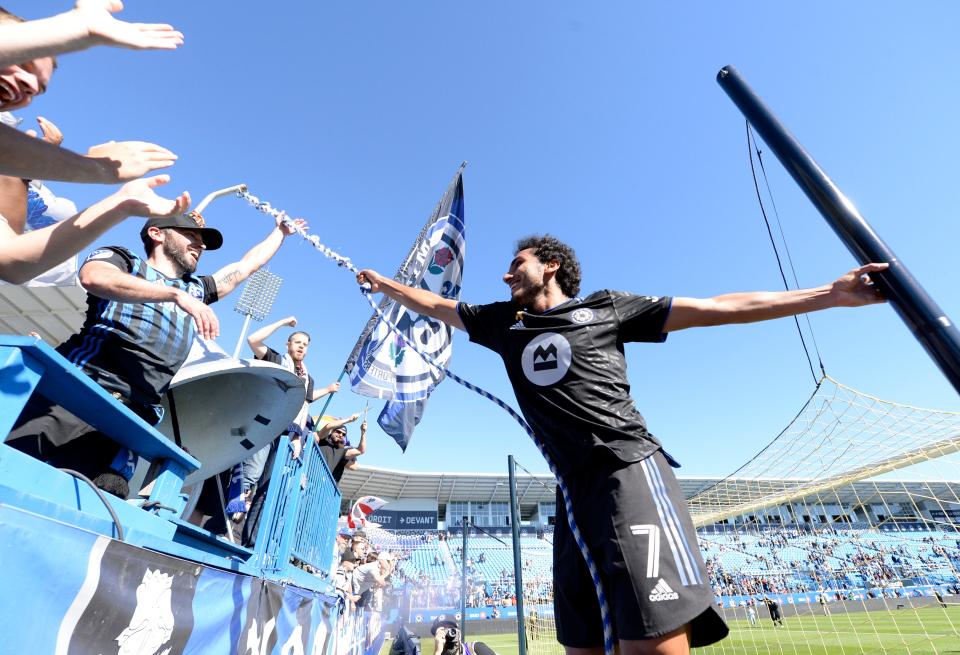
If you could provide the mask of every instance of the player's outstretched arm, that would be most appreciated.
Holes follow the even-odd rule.
[[[94,147],[84,156],[28,135],[6,125],[0,125],[0,174],[27,179],[66,181],[70,182],[112,184],[136,179],[152,171],[172,165],[178,157],[167,149],[154,144],[142,142],[112,142]]]
[[[706,299],[675,297],[664,327],[666,333],[694,327],[757,322],[811,312],[834,307],[854,307],[884,302],[883,297],[870,279],[870,274],[880,272],[888,268],[887,263],[870,263],[853,270],[831,283],[820,287],[782,292],[752,292],[728,294]]]
[[[119,20],[110,15],[123,9],[123,4],[118,0],[78,0],[73,10],[47,18],[19,23],[11,23],[0,26],[0,67],[12,65],[39,58],[83,50],[99,45],[136,49],[174,49],[183,43],[183,35],[168,24],[155,24],[130,23]]]
[[[186,211],[190,203],[190,195],[184,192],[172,200],[157,196],[153,189],[169,181],[169,176],[162,175],[131,182],[123,186],[115,193],[85,209],[71,218],[37,230],[18,235],[4,222],[0,220],[0,279],[16,284],[22,283],[52,268],[78,252],[111,227],[131,216],[154,217],[176,215]]]
[[[358,272],[357,279],[359,284],[369,284],[371,292],[381,292],[414,312],[435,318],[453,327],[463,330],[465,327],[457,311],[457,302],[426,290],[404,285],[391,278],[386,278],[370,268]]]

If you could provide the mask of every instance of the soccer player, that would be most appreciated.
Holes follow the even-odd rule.
[[[413,310],[467,331],[471,340],[500,354],[524,415],[570,490],[576,521],[599,569],[622,654],[680,653],[721,640],[729,631],[718,612],[683,494],[670,468],[673,463],[648,429],[629,394],[623,344],[630,341],[662,342],[670,332],[694,327],[760,321],[828,308],[883,302],[868,275],[886,269],[886,264],[865,265],[822,287],[797,291],[737,293],[706,299],[639,295],[603,290],[579,299],[580,267],[573,249],[551,236],[521,239],[503,280],[509,286],[511,300],[484,305],[467,304],[403,285],[372,270],[361,270],[356,279]],[[561,509],[554,534],[554,584],[558,639],[569,655],[592,655],[602,652],[602,623],[593,583]]]
[[[756,627],[758,618],[757,613],[755,608],[752,603],[747,605],[747,614],[749,622],[752,627]]]
[[[775,600],[769,597],[764,597],[763,601],[767,606],[773,626],[784,626],[779,603]]]

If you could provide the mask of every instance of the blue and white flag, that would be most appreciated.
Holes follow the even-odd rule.
[[[418,314],[385,297],[380,306],[381,311],[404,335],[398,337],[374,312],[345,366],[353,391],[361,395],[389,400],[378,418],[378,423],[405,451],[415,426],[421,418],[426,400],[443,376],[406,345],[411,342],[445,367],[452,353],[452,328],[432,318]],[[422,288],[454,300],[459,299],[465,252],[464,205],[461,166],[427,222],[395,278],[403,284]]]

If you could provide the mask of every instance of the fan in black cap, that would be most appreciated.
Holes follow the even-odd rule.
[[[150,227],[165,228],[177,228],[197,231],[200,234],[206,250],[215,250],[221,247],[223,243],[223,237],[220,231],[214,228],[206,227],[203,217],[197,211],[192,211],[187,214],[167,217],[151,218],[146,222],[140,232],[140,237],[145,243],[148,239],[147,231]]]

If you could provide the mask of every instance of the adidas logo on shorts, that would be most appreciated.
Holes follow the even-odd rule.
[[[652,591],[649,596],[650,601],[654,602],[679,599],[679,594],[673,591],[671,587],[661,578]]]

